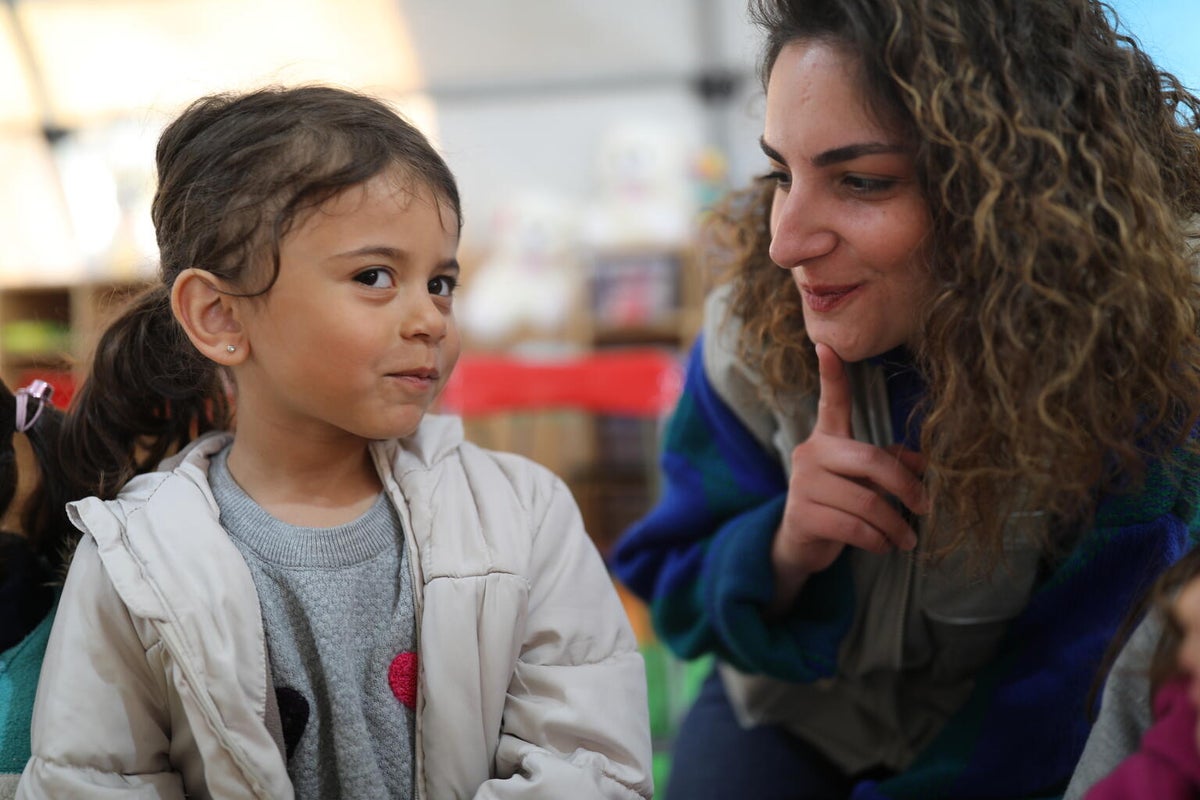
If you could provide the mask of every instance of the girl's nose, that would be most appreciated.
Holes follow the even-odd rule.
[[[816,190],[806,188],[795,181],[788,192],[777,191],[771,210],[771,231],[772,235],[769,253],[775,264],[786,269],[791,269],[825,255],[832,251],[837,245],[838,237],[828,222],[828,211]]]
[[[436,341],[441,340],[446,334],[448,326],[448,313],[435,302],[434,298],[427,293],[415,298],[405,304],[401,335],[406,338],[424,338]]]

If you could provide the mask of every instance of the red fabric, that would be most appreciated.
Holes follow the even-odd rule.
[[[673,407],[681,389],[682,371],[676,357],[666,351],[649,348],[632,348],[624,350],[603,351],[566,359],[540,360],[506,356],[482,355],[464,356],[459,362],[439,401],[444,410],[467,416],[475,416],[506,411],[535,410],[553,408],[575,409],[604,414],[654,417],[669,411]]]
[[[405,651],[398,654],[389,667],[388,678],[389,685],[397,699],[404,705],[410,709],[415,710],[416,704],[418,665],[417,653],[410,651]]]
[[[1182,676],[1163,686],[1154,697],[1155,722],[1143,735],[1140,749],[1120,763],[1110,775],[1095,785],[1085,796],[1085,800],[1190,800],[1200,797],[1200,756],[1196,738],[1197,712],[1187,695],[1189,678]]]

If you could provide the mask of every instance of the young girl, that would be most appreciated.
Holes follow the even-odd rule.
[[[460,345],[452,311],[461,210],[452,173],[419,132],[378,101],[334,88],[306,87],[207,97],[196,102],[164,131],[156,151],[159,183],[152,210],[160,247],[162,280],[107,329],[66,425],[64,454],[79,490],[96,495],[70,505],[71,519],[85,534],[74,556],[49,644],[33,720],[32,750],[18,793],[22,797],[150,797],[649,798],[649,740],[643,665],[616,593],[565,486],[548,472],[516,456],[483,451],[465,442],[458,419],[425,415],[454,367]]]
[[[1088,800],[1189,800],[1200,795],[1200,734],[1197,711],[1200,683],[1200,549],[1196,549],[1181,558],[1159,577],[1147,598],[1148,613],[1119,653],[1106,682],[1102,710],[1065,797],[1072,800],[1083,795]],[[1135,696],[1139,707],[1130,709]]]
[[[8,513],[13,503],[19,501],[19,532],[0,530],[0,798],[13,798],[18,778],[30,755],[30,721],[37,682],[51,625],[63,561],[70,542],[77,533],[67,520],[56,448],[63,414],[51,405],[52,386],[39,379],[13,393],[1,382],[0,388],[0,517]],[[38,474],[32,493],[18,499],[18,467],[14,436],[21,433],[28,442]]]
[[[1200,411],[1200,295],[1189,250],[1189,225],[1200,213],[1200,102],[1115,28],[1102,3],[1091,0],[756,0],[750,6],[765,35],[764,193],[734,207],[733,276],[711,294],[682,395],[666,433],[663,498],[615,549],[614,570],[651,605],[657,632],[685,658],[713,652],[718,665],[682,724],[673,754],[667,800],[831,798],[938,800],[1053,797],[1064,791],[1087,734],[1086,694],[1099,660],[1131,601],[1200,536],[1200,483],[1194,427]]]

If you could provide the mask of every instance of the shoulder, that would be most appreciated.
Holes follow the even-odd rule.
[[[483,508],[515,502],[525,512],[537,516],[546,505],[570,493],[562,479],[548,468],[524,455],[485,448],[465,441],[458,449],[457,456],[470,486],[471,496],[478,505]]]
[[[739,352],[739,341],[742,324],[741,320],[731,312],[729,304],[733,288],[732,284],[724,284],[711,291],[705,302],[702,336],[698,344],[700,351],[689,367],[691,373],[701,373],[689,375],[687,391],[695,396],[710,393],[722,402],[763,446],[770,446],[777,426],[772,409],[765,399],[765,386],[761,375],[749,366]]]
[[[386,468],[406,490],[429,488],[428,483],[436,484],[444,489],[455,485],[455,476],[466,483],[461,488],[471,493],[481,502],[488,503],[492,492],[505,487],[521,497],[555,489],[562,481],[548,469],[523,455],[481,447],[465,439],[461,418],[451,415],[429,414],[414,434],[403,439],[374,443],[373,449]]]
[[[451,573],[488,572],[503,568],[521,572],[547,516],[556,508],[578,513],[565,483],[548,469],[524,456],[480,447],[463,439],[458,418],[433,416],[422,421],[422,431],[410,438],[372,445],[382,473],[396,482],[394,488],[407,511],[412,529],[426,563],[427,577],[444,569]]]
[[[1196,451],[1197,444],[1193,441],[1186,446],[1177,447],[1170,453],[1149,463],[1143,481],[1136,491],[1107,494],[1100,499],[1096,515],[1096,528],[1121,527],[1150,522],[1168,516],[1175,517],[1192,530],[1200,530],[1200,452]]]
[[[109,580],[134,616],[156,619],[174,618],[173,605],[191,605],[199,598],[216,597],[234,607],[256,597],[244,560],[220,524],[219,511],[207,482],[208,459],[229,440],[223,436],[204,437],[158,471],[133,478],[115,499],[106,501],[92,496],[68,505],[68,517],[86,536],[72,561],[72,573],[82,557],[100,562]],[[94,551],[84,546],[93,541]]]
[[[761,385],[761,378],[753,371],[749,369],[739,354],[739,341],[743,323],[731,310],[730,305],[733,285],[728,283],[715,287],[705,299],[702,334],[702,352],[704,369],[714,386],[723,386],[736,377],[742,382],[754,387],[753,397],[757,397],[757,387]]]
[[[229,442],[230,434],[210,434],[196,440],[178,454],[163,462],[156,471],[136,476],[123,487],[115,499],[106,501],[95,497],[86,498],[67,504],[68,515],[74,525],[85,533],[91,533],[103,550],[113,536],[120,536],[134,520],[141,519],[152,523],[164,515],[176,524],[182,521],[191,524],[217,515],[217,507],[207,480],[208,460]]]
[[[1162,616],[1152,608],[1135,629],[1119,652],[1104,682],[1099,713],[1090,731],[1080,758],[1077,763],[1065,796],[1069,800],[1083,797],[1091,787],[1109,774],[1123,761],[1136,752],[1144,734],[1153,723],[1149,679],[1151,658],[1162,631]]]
[[[800,390],[772,393],[759,369],[747,360],[740,344],[743,322],[730,308],[734,284],[726,283],[713,289],[706,298],[702,336],[698,345],[700,349],[689,366],[687,391],[694,395],[709,395],[719,400],[765,449],[776,452],[785,461],[792,448],[808,436],[815,419],[817,398],[813,394]],[[851,381],[856,380],[857,365],[850,365]]]

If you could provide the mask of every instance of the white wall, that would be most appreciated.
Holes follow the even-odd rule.
[[[507,197],[527,189],[551,191],[584,203],[595,188],[595,158],[600,140],[612,125],[631,119],[671,125],[686,147],[715,146],[727,156],[731,183],[741,183],[762,166],[757,140],[761,130],[761,94],[754,71],[758,38],[745,17],[745,0],[400,0],[428,92],[436,106],[439,144],[459,179],[464,201],[464,244],[486,242],[494,213]],[[735,77],[737,90],[729,100],[706,104],[694,87],[700,76],[713,71]]]

